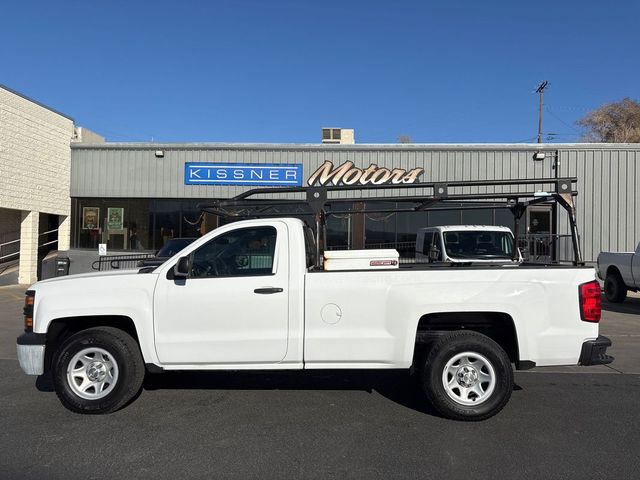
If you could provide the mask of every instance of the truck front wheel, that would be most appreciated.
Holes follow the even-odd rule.
[[[456,331],[442,335],[433,345],[426,357],[421,376],[423,388],[428,398],[436,410],[445,417],[456,420],[471,421],[484,420],[498,413],[507,403],[513,389],[513,372],[509,358],[504,350],[495,342],[487,336],[475,332],[463,331]]]
[[[133,338],[124,331],[110,327],[99,327],[78,332],[69,338],[58,348],[53,359],[53,379],[55,390],[62,404],[68,409],[77,413],[100,414],[116,411],[127,403],[140,391],[145,373],[144,363],[137,344]]]
[[[615,272],[607,273],[604,285],[605,296],[608,300],[613,303],[620,303],[624,301],[626,297],[627,293],[626,285],[624,283],[619,273]]]

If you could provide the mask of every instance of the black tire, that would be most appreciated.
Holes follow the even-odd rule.
[[[119,329],[111,327],[99,327],[81,331],[68,338],[57,350],[54,355],[52,365],[54,388],[62,404],[68,409],[76,413],[93,414],[104,414],[113,412],[123,407],[140,392],[145,374],[145,366],[137,343],[130,335]],[[82,392],[76,392],[70,382],[75,380],[77,388],[81,387],[79,379],[69,379],[67,374],[74,366],[69,365],[77,354],[97,348],[106,353],[100,360],[105,360],[104,364],[110,366],[111,377],[115,380],[110,385],[107,379],[99,392],[96,387],[89,387],[85,394],[87,397],[105,395],[95,399],[81,397]],[[91,353],[88,357],[82,355],[75,365],[86,377],[91,364],[84,368],[83,362],[91,362]],[[101,373],[95,369],[92,374],[100,378]],[[104,367],[105,372],[109,369]]]
[[[608,272],[604,284],[604,289],[607,300],[613,303],[622,303],[625,299],[627,295],[627,288],[618,272]]]
[[[510,360],[506,353],[495,341],[484,335],[475,332],[455,331],[443,335],[435,341],[426,358],[422,370],[421,381],[424,392],[435,409],[446,418],[465,421],[478,421],[486,419],[498,413],[507,403],[513,390],[513,372]],[[446,387],[443,378],[448,362],[465,353],[471,353],[470,357],[463,357],[458,363],[454,362],[448,370],[457,369],[457,375],[447,373],[446,377],[454,384],[451,388]],[[462,375],[461,381],[469,381],[474,390],[478,388],[483,392],[481,397],[469,389],[459,389],[463,384],[458,382],[458,375]],[[485,360],[493,370],[493,375],[486,375],[492,372],[486,368]],[[472,362],[465,362],[465,358],[476,359]],[[492,381],[481,381],[485,378],[492,378]],[[482,366],[477,372],[474,367]],[[482,371],[483,377],[480,377],[478,371]],[[471,377],[464,377],[465,373]]]

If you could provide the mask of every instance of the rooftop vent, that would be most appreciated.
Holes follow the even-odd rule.
[[[353,129],[331,128],[322,128],[322,144],[355,144],[354,131]]]

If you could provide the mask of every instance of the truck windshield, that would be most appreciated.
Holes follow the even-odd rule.
[[[444,244],[447,255],[451,258],[470,259],[510,259],[513,255],[513,237],[510,232],[502,231],[449,231],[443,232]]]

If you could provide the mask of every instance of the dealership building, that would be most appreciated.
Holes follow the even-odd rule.
[[[353,129],[324,128],[317,144],[115,143],[76,125],[72,118],[0,84],[0,276],[6,269],[7,261],[19,262],[18,283],[30,283],[36,280],[43,250],[98,252],[98,245],[106,245],[109,253],[155,251],[171,238],[196,237],[230,219],[203,214],[197,206],[215,199],[228,199],[255,187],[305,186],[325,176],[330,182],[358,184],[366,178],[368,183],[481,181],[576,178],[577,222],[584,261],[594,263],[600,251],[631,251],[640,240],[640,144],[356,144]],[[419,228],[438,225],[473,224],[514,226],[513,214],[498,205],[484,205],[473,208],[430,208],[415,212],[378,213],[365,201],[354,198],[348,212],[327,218],[327,244],[329,248],[395,248],[410,252]],[[519,242],[528,259],[543,261],[572,259],[566,212],[544,203],[530,207],[520,222]],[[400,189],[392,195],[401,196],[415,195],[416,190]],[[490,193],[486,186],[475,186],[468,193]],[[276,199],[283,195],[276,190],[268,197]],[[388,192],[377,191],[372,195],[385,196]],[[537,189],[549,188],[543,184],[531,186]],[[386,207],[393,210],[394,201],[388,201]]]
[[[125,143],[73,144],[71,150],[71,247],[93,249],[106,242],[110,250],[157,250],[170,238],[196,236],[226,220],[218,218],[203,220],[198,205],[217,199],[230,198],[257,186],[305,186],[321,167],[335,170],[346,164],[364,170],[373,165],[392,172],[420,170],[416,182],[447,182],[477,180],[577,178],[577,220],[584,261],[594,262],[601,250],[632,251],[640,239],[640,145],[628,144],[431,144],[339,144],[324,134],[326,143],[312,144]],[[473,224],[514,226],[513,214],[506,208],[433,209],[417,212],[385,213],[367,213],[367,205],[354,199],[353,213],[328,217],[328,246],[335,248],[367,248],[405,246],[414,242],[418,228],[436,225]],[[556,240],[558,260],[571,260],[568,222],[564,211],[556,212],[550,203],[529,207],[519,226],[523,241],[528,235],[536,240],[526,246],[544,261],[549,259],[545,245]],[[478,186],[469,193],[482,193],[487,187]],[[408,189],[401,189],[393,195],[409,195]],[[341,182],[347,183],[354,178],[344,175]],[[353,139],[352,130],[340,136]]]

